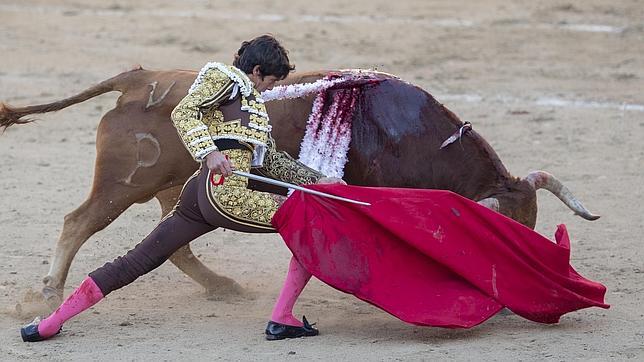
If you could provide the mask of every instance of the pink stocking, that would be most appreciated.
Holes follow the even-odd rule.
[[[277,302],[274,307],[271,317],[272,321],[282,324],[299,327],[303,326],[302,322],[293,316],[293,308],[299,296],[311,277],[311,274],[292,256],[290,263],[289,268],[285,282],[280,294]]]
[[[81,284],[50,316],[43,320],[38,325],[38,331],[41,337],[46,338],[50,337],[57,333],[63,324],[65,322],[78,314],[94,305],[104,297],[102,292],[91,277],[86,277]]]

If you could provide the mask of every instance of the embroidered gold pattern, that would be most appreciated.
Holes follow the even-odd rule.
[[[215,128],[216,131],[213,135],[213,139],[235,139],[255,143],[258,141],[264,144],[268,141],[268,134],[267,132],[254,129],[244,126],[239,123],[226,122],[226,123],[216,125]]]
[[[260,98],[260,95],[256,92],[254,92],[254,99],[249,100],[245,98],[241,101],[242,105],[241,109],[249,112],[249,113],[257,115],[261,117],[266,118],[267,117],[266,108],[263,102],[259,102],[255,100]]]
[[[172,120],[184,144],[195,160],[200,161],[209,153],[217,149],[213,140],[223,138],[240,140],[260,146],[265,146],[268,139],[270,130],[269,119],[260,94],[253,88],[250,94],[241,93],[242,110],[249,113],[250,125],[240,124],[224,123],[224,115],[217,108],[220,103],[230,97],[233,87],[241,82],[246,86],[251,86],[251,83],[246,84],[247,77],[238,68],[217,63],[217,67],[202,70],[190,93],[182,99],[172,113]]]
[[[255,191],[248,189],[248,179],[243,177],[234,175],[226,178],[223,184],[218,186],[208,185],[209,194],[211,201],[217,210],[225,216],[230,219],[263,228],[272,229],[271,220],[279,205],[270,193]],[[252,152],[248,150],[234,149],[221,151],[227,155],[236,168],[241,171],[250,172],[250,164],[252,156]],[[215,176],[215,181],[217,181],[219,176]]]
[[[208,130],[211,135],[216,134],[217,130],[217,125],[221,123],[225,122],[223,114],[218,108],[213,108],[203,113],[203,117],[202,119],[203,123],[207,126]]]
[[[264,165],[259,171],[266,176],[271,178],[298,185],[303,184],[311,184],[315,183],[326,175],[309,167],[294,159],[285,152],[276,150],[273,138],[270,138],[268,146],[267,153],[264,159]]]
[[[185,146],[195,159],[199,161],[208,153],[216,149],[214,142],[211,138],[211,134],[208,129],[203,128],[204,123],[202,108],[202,104],[207,103],[213,105],[226,97],[227,93],[232,87],[232,80],[223,73],[218,71],[209,71],[204,76],[203,82],[191,93],[182,99],[173,111],[171,116],[174,124]],[[214,110],[208,113],[209,117],[208,121],[212,122],[224,118],[220,111]],[[197,143],[192,143],[197,140],[202,140]]]

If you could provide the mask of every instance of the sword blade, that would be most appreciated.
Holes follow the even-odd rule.
[[[297,190],[307,193],[315,195],[329,198],[337,200],[361,205],[366,206],[371,206],[371,204],[366,202],[359,201],[334,195],[314,190],[309,189],[296,185],[284,182],[245,172],[239,171],[233,171],[233,174],[251,179],[262,182],[274,185]]]

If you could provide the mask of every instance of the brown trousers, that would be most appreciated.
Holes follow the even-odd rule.
[[[173,253],[196,238],[219,227],[243,232],[262,233],[274,232],[273,230],[255,227],[238,223],[224,216],[213,207],[209,197],[206,185],[210,182],[208,169],[204,165],[201,170],[185,183],[178,202],[173,211],[161,221],[155,229],[141,242],[132,250],[99,268],[89,274],[105,296],[111,292],[131,283],[139,277],[162,265]]]

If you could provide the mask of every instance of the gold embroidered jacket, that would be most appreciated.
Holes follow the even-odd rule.
[[[201,162],[208,153],[217,150],[215,140],[235,140],[251,149],[253,153],[253,159],[251,163],[252,167],[262,167],[261,174],[295,184],[314,183],[324,175],[298,162],[284,152],[278,152],[270,136],[271,127],[263,100],[248,77],[238,68],[220,63],[212,62],[203,67],[189,91],[188,95],[182,99],[172,112],[172,120],[183,143],[196,161]],[[237,111],[247,112],[247,116],[227,120],[221,110],[223,105],[239,98],[242,104]]]

